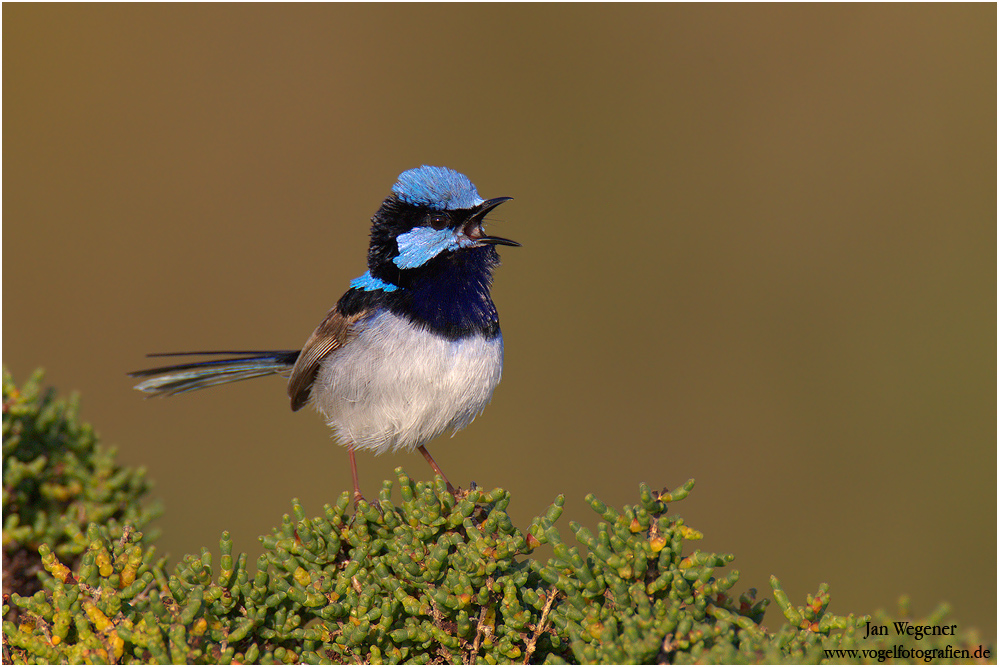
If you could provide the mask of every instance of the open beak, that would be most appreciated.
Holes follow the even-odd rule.
[[[475,211],[464,227],[465,233],[468,237],[477,243],[519,247],[522,245],[515,241],[500,237],[486,236],[482,228],[482,224],[485,216],[493,209],[503,203],[512,199],[512,197],[499,197],[487,200],[476,207]]]

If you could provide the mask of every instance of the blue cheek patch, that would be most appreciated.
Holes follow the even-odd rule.
[[[386,292],[391,292],[399,289],[397,286],[383,281],[371,275],[370,272],[366,272],[365,274],[352,280],[350,284],[351,288],[360,289],[366,291],[382,290]]]
[[[455,250],[471,242],[461,238],[451,229],[436,230],[429,227],[416,227],[410,231],[400,235],[396,238],[400,254],[391,261],[401,269],[409,269],[421,266],[442,252],[449,250]]]

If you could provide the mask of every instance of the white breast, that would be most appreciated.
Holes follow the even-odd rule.
[[[450,342],[387,311],[380,312],[357,324],[357,335],[343,347],[333,352],[323,360],[311,391],[311,402],[324,416],[342,444],[353,442],[357,449],[370,449],[378,453],[399,449],[411,450],[426,443],[446,430],[456,431],[468,425],[485,407],[501,377],[503,357],[502,335],[489,339],[479,335]]]

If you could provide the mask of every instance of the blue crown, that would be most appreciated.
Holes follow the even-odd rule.
[[[479,196],[475,187],[467,177],[462,174],[445,167],[424,166],[402,172],[392,190],[403,202],[418,206],[424,206],[438,210],[472,209],[485,201]]]

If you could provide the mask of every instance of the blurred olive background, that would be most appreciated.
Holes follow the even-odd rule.
[[[696,477],[693,497],[674,508],[707,535],[700,548],[734,552],[742,591],[778,574],[798,605],[823,581],[831,583],[833,611],[867,613],[910,593],[917,615],[950,600],[961,623],[994,638],[996,614],[996,9],[992,4],[804,6],[414,5],[45,5],[4,5],[3,361],[21,382],[38,365],[62,392],[81,391],[84,414],[126,463],[147,465],[166,506],[162,544],[174,557],[216,544],[224,529],[250,554],[297,496],[313,516],[350,485],[347,457],[315,413],[289,411],[283,379],[271,378],[164,400],[143,401],[124,372],[147,366],[146,352],[204,349],[297,349],[364,266],[369,220],[401,171],[422,164],[446,165],[468,174],[484,197],[515,196],[491,217],[490,231],[524,243],[504,250],[494,289],[506,340],[505,376],[490,406],[470,428],[429,447],[454,482],[511,489],[513,516],[523,528],[559,493],[568,496],[566,518],[596,525],[582,498],[589,492],[614,505],[636,502],[639,482],[672,487]],[[359,455],[360,475],[370,498],[398,465],[422,480],[431,476],[419,454]]]

